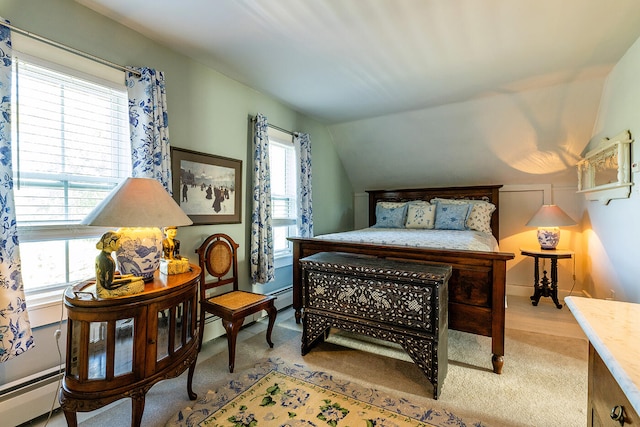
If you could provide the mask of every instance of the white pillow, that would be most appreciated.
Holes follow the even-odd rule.
[[[496,206],[488,202],[484,202],[480,203],[473,203],[471,212],[467,220],[467,227],[470,229],[492,234],[491,222],[492,214],[495,210]]]
[[[424,201],[414,201],[408,203],[406,223],[405,222],[405,227],[409,229],[434,229],[435,220],[436,206]]]
[[[375,205],[387,209],[392,209],[402,207],[407,203],[405,202],[394,202],[384,201],[380,201]]]

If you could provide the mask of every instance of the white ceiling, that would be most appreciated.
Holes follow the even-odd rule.
[[[425,184],[425,177],[435,184],[466,184],[470,179],[497,182],[535,181],[534,175],[543,175],[547,183],[562,166],[572,165],[590,138],[605,76],[640,35],[640,0],[180,0],[155,0],[151,8],[148,0],[75,0],[163,44],[180,51],[238,81],[267,94],[328,125],[355,188]],[[449,160],[459,162],[459,171],[438,182],[424,172],[425,156],[444,155],[441,162],[430,161],[437,172],[451,172]],[[403,171],[403,177],[374,172],[369,162],[379,162],[394,157],[388,168]],[[413,160],[414,167],[401,163]]]

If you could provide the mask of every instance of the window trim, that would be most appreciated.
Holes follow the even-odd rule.
[[[40,226],[26,225],[18,226],[18,235],[20,243],[61,240],[69,240],[87,238],[98,238],[107,231],[111,230],[111,228],[104,227],[94,227],[78,224],[61,224],[59,225],[46,225]]]
[[[124,71],[115,69],[106,65],[98,63],[92,60],[67,51],[63,49],[44,43],[16,32],[12,32],[12,40],[13,56],[19,56],[19,54],[29,58],[42,65],[42,61],[49,63],[53,63],[60,67],[57,71],[64,72],[70,70],[75,73],[82,73],[88,78],[93,80],[98,79],[108,82],[113,87],[118,87],[125,84],[125,75]]]

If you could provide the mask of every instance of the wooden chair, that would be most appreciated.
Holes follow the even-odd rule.
[[[276,297],[238,290],[238,283],[237,250],[239,246],[229,235],[218,233],[206,238],[203,244],[195,251],[199,256],[199,264],[201,268],[200,286],[199,351],[202,346],[205,316],[207,312],[211,313],[221,318],[227,335],[229,358],[229,371],[233,372],[234,368],[236,343],[237,335],[246,317],[265,309],[268,314],[269,320],[266,336],[267,342],[272,349],[271,335],[277,312],[274,303]],[[229,284],[233,284],[233,290],[219,295],[208,297],[208,290]],[[207,282],[207,272],[213,279]]]

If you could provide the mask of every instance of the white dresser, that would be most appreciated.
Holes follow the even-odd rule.
[[[565,302],[590,341],[589,350],[589,373],[588,426],[640,426],[638,415],[640,411],[640,304],[578,297],[566,297]]]

